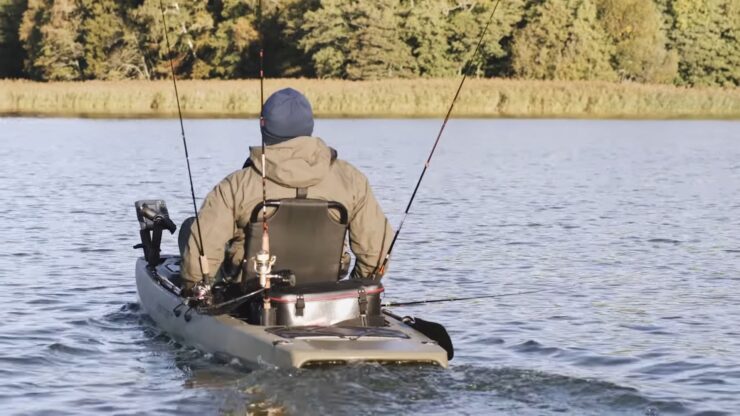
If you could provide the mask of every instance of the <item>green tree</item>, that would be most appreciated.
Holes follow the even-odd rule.
[[[403,22],[397,0],[377,0],[373,2],[362,1],[358,2],[351,15],[350,28],[353,34],[353,43],[346,71],[349,79],[374,79],[408,77],[417,74],[417,67],[411,53],[411,49],[405,42],[401,35],[401,30]]]
[[[397,0],[380,0],[372,2],[353,0],[323,0],[319,9],[306,13],[305,21],[306,35],[301,39],[300,44],[304,51],[312,56],[316,74],[321,78],[331,77],[346,78],[354,80],[401,77],[406,77],[415,74],[417,70],[410,48],[402,38],[402,20]]]
[[[740,85],[740,5],[737,0],[672,0],[669,5],[669,11],[672,16],[673,25],[672,35],[673,43],[680,57],[679,65],[680,83],[688,85]]]
[[[515,32],[512,50],[512,65],[516,75],[522,78],[576,80],[613,80],[617,77],[610,64],[614,50],[603,27],[598,20],[596,8],[592,0],[545,0],[530,5],[525,26]]]
[[[285,0],[280,2],[281,8],[275,8],[267,22],[262,28],[265,38],[265,46],[270,53],[266,56],[267,75],[272,76],[294,77],[298,76],[311,77],[316,77],[311,58],[300,45],[300,41],[307,33],[304,24],[307,13],[317,10],[321,5],[321,0]]]
[[[25,70],[30,77],[37,80],[78,80],[84,77],[82,70],[83,46],[78,40],[78,36],[81,19],[76,0],[29,0],[19,31],[19,36],[27,55]]]
[[[237,78],[250,75],[255,76],[256,72],[248,74],[249,60],[256,59],[255,53],[249,49],[259,40],[259,34],[256,26],[257,2],[253,1],[233,0],[225,0],[209,2],[209,10],[214,23],[210,34],[199,46],[198,54],[203,63],[201,70],[207,72],[207,77],[226,78]]]
[[[411,1],[404,25],[405,31],[404,37],[411,48],[411,52],[422,76],[437,77],[451,76],[459,70],[460,64],[456,62],[450,51],[448,40],[453,33],[449,19],[450,9],[447,0],[428,0],[421,2]]]
[[[678,57],[675,51],[668,51],[666,47],[668,40],[662,28],[663,24],[663,18],[654,1],[636,0],[599,0],[597,4],[600,13],[600,19],[615,46],[615,66],[620,78],[635,81],[657,83],[672,83],[677,74]]]
[[[346,70],[350,55],[352,35],[350,28],[350,18],[346,2],[341,0],[322,0],[318,9],[307,12],[304,18],[302,36],[298,43],[307,55],[311,56],[315,74],[320,78],[343,78],[347,77]]]
[[[130,78],[135,79],[146,79],[150,77],[144,56],[138,45],[136,37],[129,29],[123,17],[125,4],[112,0],[77,0],[82,19],[78,38],[84,49],[82,69],[86,78],[93,79],[113,80]]]
[[[482,44],[481,49],[475,60],[471,62],[472,68],[468,68],[468,72],[482,76],[501,75],[510,71],[511,62],[509,58],[512,38],[514,27],[521,22],[524,14],[525,0],[502,0],[499,4]],[[456,0],[450,3],[450,26],[451,34],[448,39],[449,47],[449,55],[458,65],[456,74],[462,70],[462,65],[472,54],[475,47],[496,3],[495,1],[483,2],[468,0]]]
[[[23,14],[27,6],[27,0],[0,0],[0,78],[20,78],[23,74],[23,67],[24,51],[18,35],[21,21]]]

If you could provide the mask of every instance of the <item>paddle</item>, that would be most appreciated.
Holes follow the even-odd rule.
[[[412,328],[434,341],[447,352],[447,357],[450,361],[454,356],[454,350],[451,338],[445,328],[441,324],[409,316],[402,317],[384,309],[382,313],[402,322]]]

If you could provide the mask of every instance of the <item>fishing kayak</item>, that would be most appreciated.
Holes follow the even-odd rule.
[[[151,268],[143,257],[136,262],[136,280],[141,306],[157,325],[175,340],[221,357],[237,358],[244,364],[253,368],[268,366],[283,368],[300,368],[325,365],[340,365],[358,362],[374,362],[396,364],[426,364],[448,367],[447,352],[433,341],[399,320],[385,315],[383,326],[263,326],[250,324],[230,314],[212,315],[198,313],[195,309],[188,310],[183,304],[184,299],[176,293],[180,260],[179,256],[163,256],[162,264]]]

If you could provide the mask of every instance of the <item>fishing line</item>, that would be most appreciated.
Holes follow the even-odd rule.
[[[467,70],[478,53],[501,0],[497,0],[485,26],[480,35],[474,52],[462,68],[463,76],[450,105],[428,158],[425,163],[423,169],[402,217],[397,230],[391,242],[390,246],[382,264],[379,269],[373,272],[372,277],[374,279],[379,275],[383,275],[392,251],[405,221],[407,217],[418,190],[427,170],[428,170],[431,160],[440,140],[451,115],[455,104],[458,99],[463,86],[468,76]]]
[[[395,307],[419,305],[433,303],[452,302],[473,300],[495,298],[514,296],[544,292],[546,290],[542,289],[543,290],[538,290],[492,295],[470,297],[454,298],[444,298],[434,299],[403,302],[389,302],[380,305],[383,307]]]
[[[195,220],[198,233],[199,255],[200,255],[199,262],[202,278],[205,281],[209,273],[207,259],[205,258],[202,237],[194,188],[188,149],[181,108],[174,65],[172,58],[172,52],[168,35],[168,31],[165,13],[165,8],[162,0],[159,1],[164,29],[164,35],[166,43],[175,94],[182,139],[185,153],[188,174],[193,208],[195,215]]]

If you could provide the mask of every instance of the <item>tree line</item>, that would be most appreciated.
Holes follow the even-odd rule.
[[[453,77],[464,71],[475,76],[551,80],[593,80],[668,83],[691,86],[736,86],[740,84],[740,0],[502,0],[477,60],[463,68],[496,1],[488,0],[263,0],[262,11],[257,0],[163,0],[172,52],[166,47],[159,0],[0,0],[0,78],[27,78],[40,81],[79,80],[162,79],[169,75],[169,58],[173,59],[177,73],[180,78],[217,79],[255,78],[258,73],[260,44],[264,44],[267,77],[309,77],[357,80],[423,77]]]

